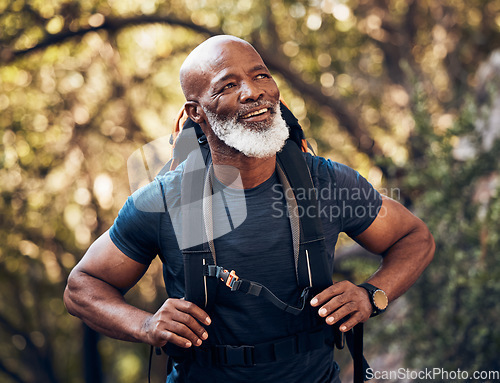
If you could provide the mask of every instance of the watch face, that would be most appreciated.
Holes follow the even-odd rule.
[[[373,301],[376,307],[380,310],[385,310],[388,305],[388,299],[385,293],[381,290],[376,290],[373,294]]]

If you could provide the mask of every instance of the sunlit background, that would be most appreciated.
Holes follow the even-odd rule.
[[[149,347],[97,337],[66,312],[61,298],[67,276],[91,243],[108,228],[131,191],[126,160],[140,147],[156,139],[169,136],[183,100],[178,79],[179,67],[190,50],[209,36],[224,33],[243,37],[258,49],[279,84],[282,96],[299,120],[316,153],[354,167],[377,188],[400,201],[427,222],[437,241],[436,259],[412,290],[384,315],[366,324],[365,355],[375,370],[442,368],[449,370],[500,370],[499,291],[500,173],[498,159],[500,152],[500,47],[500,0],[273,0],[269,1],[175,0],[117,1],[0,0],[0,255],[0,382],[137,382],[146,380]],[[342,237],[337,252],[336,278],[360,282],[376,269],[379,261]],[[128,297],[135,304],[154,312],[166,298],[159,259]],[[164,378],[163,358],[154,357],[153,378],[157,383]],[[346,351],[338,353],[347,382],[352,365]]]

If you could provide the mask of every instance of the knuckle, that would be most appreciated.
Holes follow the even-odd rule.
[[[192,335],[188,337],[190,341],[191,341],[193,345],[199,345],[201,344],[201,340],[196,334],[192,334]]]
[[[153,326],[153,332],[156,333],[160,331],[161,331],[160,324],[160,323],[158,320]]]
[[[173,298],[167,298],[164,304],[165,306],[169,306],[174,304]]]
[[[188,327],[194,331],[195,331],[199,332],[203,330],[203,327],[199,324],[197,320],[191,316],[189,316],[188,319],[187,323]]]
[[[341,305],[345,305],[346,303],[346,298],[344,294],[342,294],[337,297],[337,299],[339,304]]]
[[[169,312],[167,311],[159,311],[157,315],[154,327],[156,329],[160,329],[160,327],[164,327],[170,320],[171,316]]]
[[[348,318],[348,321],[352,328],[355,324],[357,324],[358,323],[360,318],[354,313],[350,313],[347,318]]]
[[[192,329],[197,327],[199,326],[195,318],[194,319],[191,315],[184,313],[183,314],[180,319],[181,322],[185,325]]]
[[[187,314],[183,312],[177,312],[176,315],[176,320],[182,323],[188,323],[190,318],[191,317]]]
[[[167,331],[163,334],[165,334],[165,339],[168,343],[169,342],[172,340],[173,336],[172,332],[168,331]]]
[[[168,298],[164,303],[161,308],[160,311],[160,313],[167,312],[175,309],[175,300],[172,298]]]
[[[357,306],[354,302],[350,302],[345,305],[347,310],[350,312],[352,312],[357,311],[358,307]]]
[[[340,282],[339,281],[339,285],[344,289],[346,289],[351,283],[349,281],[345,280]]]
[[[167,308],[163,308],[159,310],[156,315],[157,319],[157,322],[160,322],[165,320],[168,316],[168,310]]]
[[[172,325],[172,330],[177,334],[183,334],[185,331],[185,326],[182,324],[177,322],[173,322]]]

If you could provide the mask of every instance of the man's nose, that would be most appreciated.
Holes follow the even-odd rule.
[[[240,99],[241,102],[244,103],[249,102],[253,102],[258,100],[263,97],[264,92],[261,88],[252,82],[248,81],[249,82],[243,82],[241,86]]]

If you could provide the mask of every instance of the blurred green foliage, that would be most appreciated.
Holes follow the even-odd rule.
[[[461,112],[451,129],[441,134],[431,133],[427,127],[423,129],[430,143],[424,155],[426,167],[409,167],[409,173],[403,184],[410,192],[419,195],[413,201],[420,216],[424,217],[436,239],[436,258],[432,265],[406,297],[412,306],[408,319],[399,332],[413,347],[408,356],[414,366],[439,366],[449,371],[463,370],[468,371],[499,371],[500,332],[494,318],[499,318],[500,309],[496,303],[500,294],[500,269],[496,255],[500,249],[499,222],[500,150],[499,139],[487,152],[482,149],[486,135],[478,129],[486,116],[491,116],[492,108],[498,105],[500,72],[496,71],[496,76],[487,79],[498,83],[489,90],[488,102],[482,103],[476,99],[466,98]],[[459,141],[473,139],[471,147],[476,155],[470,158],[463,158],[453,149],[459,147]],[[421,127],[431,126],[424,106],[421,114],[416,115],[417,134]],[[489,120],[494,129],[498,130],[498,121]]]
[[[83,334],[79,321],[67,315],[61,299],[66,277],[92,241],[109,227],[130,191],[126,163],[131,153],[146,143],[168,134],[183,100],[178,81],[178,68],[189,51],[210,35],[224,33],[238,35],[256,46],[275,75],[285,99],[321,155],[355,167],[378,188],[398,189],[398,199],[417,213],[431,228],[438,246],[435,260],[413,289],[382,318],[369,323],[366,345],[368,357],[396,361],[416,369],[431,368],[499,370],[500,336],[497,328],[500,269],[498,265],[500,203],[498,191],[498,143],[484,151],[484,131],[477,127],[494,111],[500,88],[493,75],[481,89],[475,72],[500,44],[500,0],[309,0],[233,1],[211,0],[82,1],[0,0],[0,213],[0,380],[7,382],[84,382],[82,362]],[[145,378],[148,347],[104,339],[98,343],[106,381],[134,383]],[[165,299],[158,261],[129,295],[131,302],[152,311]],[[377,263],[356,260],[341,264],[340,273],[362,280]],[[473,155],[463,158],[456,154],[465,141]],[[164,369],[154,369],[159,381]]]

